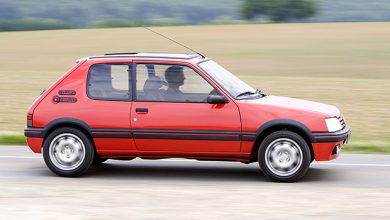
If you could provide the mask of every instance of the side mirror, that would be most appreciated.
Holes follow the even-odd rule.
[[[207,103],[212,104],[224,104],[228,103],[228,101],[224,96],[220,95],[209,95],[207,98]]]

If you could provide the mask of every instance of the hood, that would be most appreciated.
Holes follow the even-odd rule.
[[[256,104],[269,105],[275,107],[285,108],[288,109],[300,111],[304,111],[308,112],[317,113],[325,115],[325,117],[337,117],[341,114],[340,113],[339,109],[335,106],[317,102],[285,97],[275,96],[267,96],[262,98],[254,100],[247,100],[250,102],[255,102]]]

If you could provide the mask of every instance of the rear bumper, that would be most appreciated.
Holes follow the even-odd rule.
[[[34,153],[41,153],[43,144],[43,138],[37,138],[31,137],[27,137],[26,140],[27,144]]]
[[[26,136],[26,140],[27,144],[34,153],[41,153],[43,144],[43,139],[44,135],[43,132],[43,128],[26,128],[24,131],[24,135]]]
[[[312,133],[312,144],[315,157],[315,160],[320,161],[333,160],[339,156],[345,144],[347,144],[350,138],[351,133],[350,128],[347,124],[342,130],[335,132],[330,132]]]
[[[44,136],[44,129],[42,128],[33,128],[29,127],[24,130],[24,134],[27,138],[31,137],[38,138],[43,138]]]

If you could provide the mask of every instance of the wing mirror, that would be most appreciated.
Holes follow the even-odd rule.
[[[209,95],[207,98],[207,103],[212,104],[224,104],[228,103],[228,100],[222,95]]]

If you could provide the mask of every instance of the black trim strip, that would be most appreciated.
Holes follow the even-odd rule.
[[[153,129],[114,129],[101,128],[97,129],[91,129],[92,137],[97,138],[124,138],[147,139],[165,139],[188,140],[218,140],[237,141],[241,140],[240,137],[240,131],[230,131],[196,130],[175,130]]]
[[[345,141],[348,137],[348,135],[344,135],[346,136],[335,137],[327,138],[317,138],[312,142],[315,143],[321,143],[332,142],[336,142]]]
[[[42,128],[27,128],[24,130],[24,134],[26,137],[43,138],[44,135],[43,134],[44,129]]]
[[[230,135],[240,135],[241,132],[239,131],[226,131],[208,130],[173,130],[155,129],[133,129],[132,131],[135,133],[171,133],[190,134],[220,134],[225,135],[223,134]]]
[[[133,138],[133,135],[130,133],[92,133],[92,137],[95,138]]]
[[[231,141],[237,141],[241,140],[239,135],[229,136],[221,136],[201,135],[192,135],[188,134],[184,135],[166,134],[133,134],[133,138],[138,139],[166,139],[185,140],[212,140]]]
[[[242,139],[240,140],[245,141],[255,141],[256,139],[256,135],[242,135]]]
[[[242,134],[245,135],[256,135],[256,132],[247,132],[243,131]]]
[[[342,130],[335,132],[313,132],[312,135],[312,142],[315,143],[334,142],[345,141],[350,135],[350,128],[347,124]]]
[[[94,128],[89,130],[92,132],[123,132],[144,133],[170,133],[191,134],[218,134],[235,135],[239,135],[242,133],[239,131],[234,131],[214,130],[175,130],[155,129],[134,129],[118,128],[120,129],[114,128]],[[253,132],[243,132],[243,134],[253,135],[257,134]]]
[[[132,130],[130,129],[122,128],[116,129],[118,128],[94,128],[89,130],[92,132],[132,132]]]

